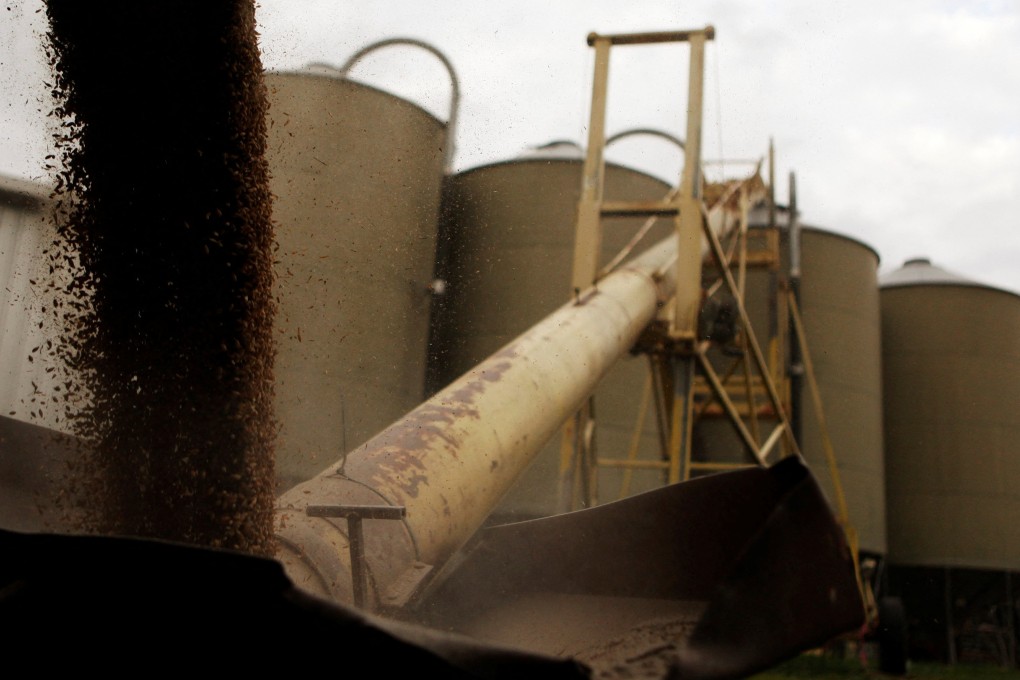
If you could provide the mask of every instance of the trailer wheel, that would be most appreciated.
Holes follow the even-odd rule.
[[[902,600],[897,597],[887,597],[880,600],[878,617],[877,636],[879,651],[879,668],[881,672],[894,675],[905,675],[907,671],[907,624],[905,610]]]

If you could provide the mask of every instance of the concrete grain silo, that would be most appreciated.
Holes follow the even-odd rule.
[[[343,77],[335,70],[320,69],[313,71],[266,74],[270,104],[269,153],[277,241],[278,353],[276,360],[276,415],[281,427],[277,451],[277,472],[283,489],[308,478],[410,410],[422,400],[440,194],[450,142],[448,126],[414,103]]]
[[[447,281],[447,291],[437,323],[429,386],[434,390],[452,381],[527,328],[569,300],[575,224],[583,167],[583,153],[571,143],[553,143],[508,161],[481,166],[451,176],[444,191],[444,218],[442,230],[443,276]],[[645,357],[636,356],[625,359],[609,373],[596,393],[598,448],[602,456],[623,458],[637,427],[644,448],[658,446],[653,415],[638,427],[636,415],[648,371]],[[560,439],[555,436],[494,515],[508,519],[550,515],[563,507],[558,498]],[[606,200],[662,200],[671,188],[665,182],[627,167],[606,164]],[[604,221],[602,260],[604,265],[624,247],[643,223],[643,218],[611,218]],[[614,500],[619,494],[621,479],[617,470],[599,469],[600,500]],[[660,471],[635,471],[631,491],[660,487],[664,478]],[[635,251],[637,252],[670,234],[674,228],[671,220],[659,220]]]
[[[883,277],[881,292],[887,494],[889,511],[889,556],[909,613],[913,609],[918,653],[948,660],[991,661],[1016,664],[1014,572],[1020,570],[1020,454],[1020,295],[974,282],[918,257]]]

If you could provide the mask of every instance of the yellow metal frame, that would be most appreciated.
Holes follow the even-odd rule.
[[[664,469],[667,484],[689,478],[694,470],[720,467],[692,461],[692,430],[697,417],[694,398],[701,382],[706,382],[758,465],[765,465],[781,436],[787,451],[797,451],[783,397],[776,386],[775,349],[770,345],[771,362],[767,362],[754,334],[743,301],[747,265],[747,215],[753,201],[762,199],[759,169],[748,179],[732,184],[712,208],[724,212],[730,199],[738,198],[738,229],[732,234],[729,252],[725,252],[713,227],[712,213],[704,204],[701,150],[705,43],[715,37],[711,26],[699,30],[625,35],[590,34],[587,43],[595,49],[595,66],[588,143],[578,209],[571,286],[575,298],[626,257],[657,217],[673,217],[678,241],[677,258],[672,264],[677,282],[676,291],[656,328],[665,336],[652,343],[660,359],[651,361],[653,376],[649,384],[656,386],[659,424],[663,429],[661,461],[638,460],[636,452],[641,425],[647,416],[648,398],[644,399],[631,446],[625,459],[599,459],[595,451],[594,404],[590,401],[564,425],[561,442],[561,511],[595,504],[598,466],[627,468],[622,491],[628,490],[633,468]],[[683,144],[685,160],[678,187],[659,202],[604,202],[605,148],[605,124],[610,51],[612,46],[656,43],[687,42],[690,46],[687,134]],[[705,242],[722,275],[721,282],[736,299],[742,328],[743,380],[750,421],[746,426],[723,380],[707,358],[707,344],[697,343],[697,324],[703,298],[702,266]],[[650,217],[629,245],[603,270],[598,269],[604,217],[621,215]],[[755,384],[766,393],[780,422],[763,443],[757,414]],[[738,280],[733,279],[729,268],[735,251],[737,256]],[[766,262],[778,268],[778,251]],[[757,381],[752,377],[752,359],[758,371]]]
[[[705,43],[714,38],[714,27],[696,30],[616,35],[589,34],[587,43],[596,50],[588,142],[578,207],[571,284],[573,298],[598,281],[603,217],[623,215],[654,217],[673,216],[679,244],[675,268],[677,282],[669,333],[673,340],[694,341],[700,298],[702,209],[701,138]],[[605,159],[605,126],[610,50],[613,45],[655,44],[687,41],[691,52],[688,101],[687,134],[684,144],[685,162],[678,191],[671,192],[663,202],[604,202]],[[593,505],[596,501],[598,459],[595,451],[593,402],[589,401],[564,426],[561,439],[561,487],[560,506],[563,510]],[[689,451],[694,367],[692,361],[685,361],[670,382],[681,390],[680,398],[671,400],[670,451]],[[680,454],[668,458],[668,478],[671,482],[680,480]]]
[[[774,456],[801,455],[788,417],[790,389],[783,359],[787,342],[785,318],[792,319],[806,358],[807,347],[794,297],[788,294],[781,273],[779,236],[775,218],[774,151],[770,142],[768,195],[760,175],[761,161],[750,177],[730,183],[710,207],[706,206],[701,161],[701,130],[705,42],[714,38],[713,27],[702,30],[622,36],[590,34],[587,41],[595,50],[595,69],[588,143],[578,206],[571,286],[573,299],[581,305],[580,295],[623,262],[660,217],[673,217],[678,243],[676,259],[667,264],[677,283],[672,300],[663,300],[659,316],[636,346],[648,356],[649,367],[628,449],[624,458],[600,458],[597,453],[594,397],[589,397],[562,428],[560,471],[560,511],[568,511],[598,503],[598,467],[623,469],[620,498],[629,494],[634,469],[662,471],[666,484],[689,479],[696,473],[712,473],[754,465],[767,466]],[[689,41],[691,52],[685,161],[679,185],[660,201],[624,202],[604,200],[605,160],[605,118],[610,50],[613,45]],[[735,301],[739,318],[739,358],[721,375],[708,356],[709,341],[698,342],[698,320],[703,298],[724,287]],[[746,463],[692,460],[693,424],[708,416],[708,406],[717,401],[752,458]],[[744,304],[749,267],[766,267],[776,279],[776,323],[764,349],[759,342]],[[627,245],[606,267],[599,268],[603,218],[611,216],[644,216],[648,218]],[[809,358],[807,371],[837,495],[839,517],[852,548],[859,585],[866,595],[857,559],[856,533],[850,522]],[[748,221],[751,207],[766,198],[770,211],[764,251],[748,251]],[[660,458],[651,460],[639,458],[641,433],[653,403],[659,438]],[[706,246],[720,277],[706,292],[701,281]],[[716,229],[728,212],[731,219],[736,211],[735,227],[721,236],[728,239],[725,249]],[[769,407],[776,426],[766,431],[758,415],[762,398]],[[741,380],[731,383],[738,370]],[[705,397],[698,405],[696,395]]]

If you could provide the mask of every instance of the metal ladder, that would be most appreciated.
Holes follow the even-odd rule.
[[[729,419],[739,430],[742,425],[747,432],[741,434],[747,448],[754,455],[753,443],[762,442],[761,429],[766,422],[776,422],[780,412],[789,413],[789,386],[783,374],[785,369],[783,359],[786,343],[786,328],[782,321],[787,315],[785,291],[787,284],[782,274],[779,231],[775,224],[773,149],[769,147],[770,189],[768,203],[770,207],[770,225],[757,236],[764,242],[754,248],[749,245],[749,207],[745,196],[741,196],[741,222],[739,232],[732,235],[726,267],[736,270],[736,299],[746,300],[748,270],[758,269],[767,272],[772,303],[764,352],[765,364],[755,367],[750,344],[757,341],[757,335],[749,329],[739,329],[732,359],[724,370],[715,369],[714,374],[704,370],[696,379],[694,393],[695,409],[694,424],[714,419]],[[754,460],[742,463],[719,461],[712,451],[701,452],[700,460],[693,460],[693,447],[688,449],[683,468],[683,480],[689,479],[700,474],[748,467],[757,464]],[[782,432],[774,428],[768,439],[758,446],[758,459],[767,459]],[[769,380],[775,385],[781,401],[777,405],[770,397]],[[718,279],[709,287],[710,291],[720,288],[723,282],[721,271]],[[714,364],[723,363],[717,355]],[[727,397],[732,401],[729,405],[723,403]],[[712,385],[713,375],[718,384]]]

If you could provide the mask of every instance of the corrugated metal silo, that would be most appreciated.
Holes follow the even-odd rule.
[[[887,487],[889,510],[889,556],[894,563],[908,565],[950,566],[1005,570],[1020,570],[1020,495],[1016,482],[1020,477],[1020,329],[1020,295],[976,283],[932,265],[927,259],[914,259],[882,278],[881,297]]]
[[[911,655],[916,659],[993,664],[1014,668],[1020,640],[1017,636],[1016,573],[1020,568],[1020,497],[1014,481],[1020,476],[1020,427],[1016,414],[1020,391],[1020,295],[977,283],[917,258],[883,277],[881,292],[887,492],[889,511],[890,580],[910,616]]]
[[[44,343],[54,338],[52,292],[49,288],[49,262],[44,252],[55,238],[48,185],[0,176],[0,410],[0,526],[18,531],[50,531],[63,527],[71,517],[69,500],[61,480],[74,451],[65,439],[54,435],[53,430],[66,431],[59,392],[55,391],[61,378]]]
[[[837,460],[840,479],[846,498],[850,522],[857,531],[861,550],[885,555],[887,543],[882,401],[881,336],[878,286],[879,255],[870,247],[852,238],[820,229],[805,228],[802,233],[802,251],[801,308],[808,347],[817,378],[827,426]],[[833,499],[833,488],[824,451],[820,424],[813,415],[810,396],[805,385],[802,449],[826,493]]]
[[[436,234],[448,127],[417,105],[380,90],[320,71],[266,74],[270,100],[269,158],[279,252],[277,257],[278,337],[276,410],[281,429],[277,452],[277,473],[284,488],[313,475],[417,405],[423,397]]]
[[[50,316],[43,312],[48,302],[42,286],[33,285],[32,281],[46,282],[47,260],[43,252],[55,237],[51,216],[52,205],[48,197],[50,192],[49,186],[13,178],[0,178],[0,317],[0,408],[3,415],[54,429],[62,429],[58,412],[49,398],[52,394],[50,364],[43,360],[45,355],[31,351],[51,337]],[[47,403],[34,402],[32,397],[44,395]]]
[[[443,247],[447,249],[444,275],[449,284],[436,331],[432,370],[434,390],[454,379],[570,299],[570,284],[576,212],[584,162],[577,147],[557,142],[513,160],[482,166],[450,176],[444,191]],[[644,357],[631,357],[620,364],[606,377],[596,394],[598,449],[603,456],[623,457],[635,429],[637,410],[647,371]],[[503,519],[550,515],[558,510],[559,440],[554,437],[495,514]],[[665,182],[626,167],[606,164],[606,200],[661,200],[671,188]],[[640,218],[604,220],[602,264],[618,253],[644,222]],[[599,471],[602,500],[613,500],[619,489],[619,475],[604,469]],[[673,232],[672,220],[660,220],[636,252]],[[636,472],[632,490],[661,486],[662,474],[654,471],[643,480]],[[641,431],[646,445],[655,445],[656,431],[651,417]]]

